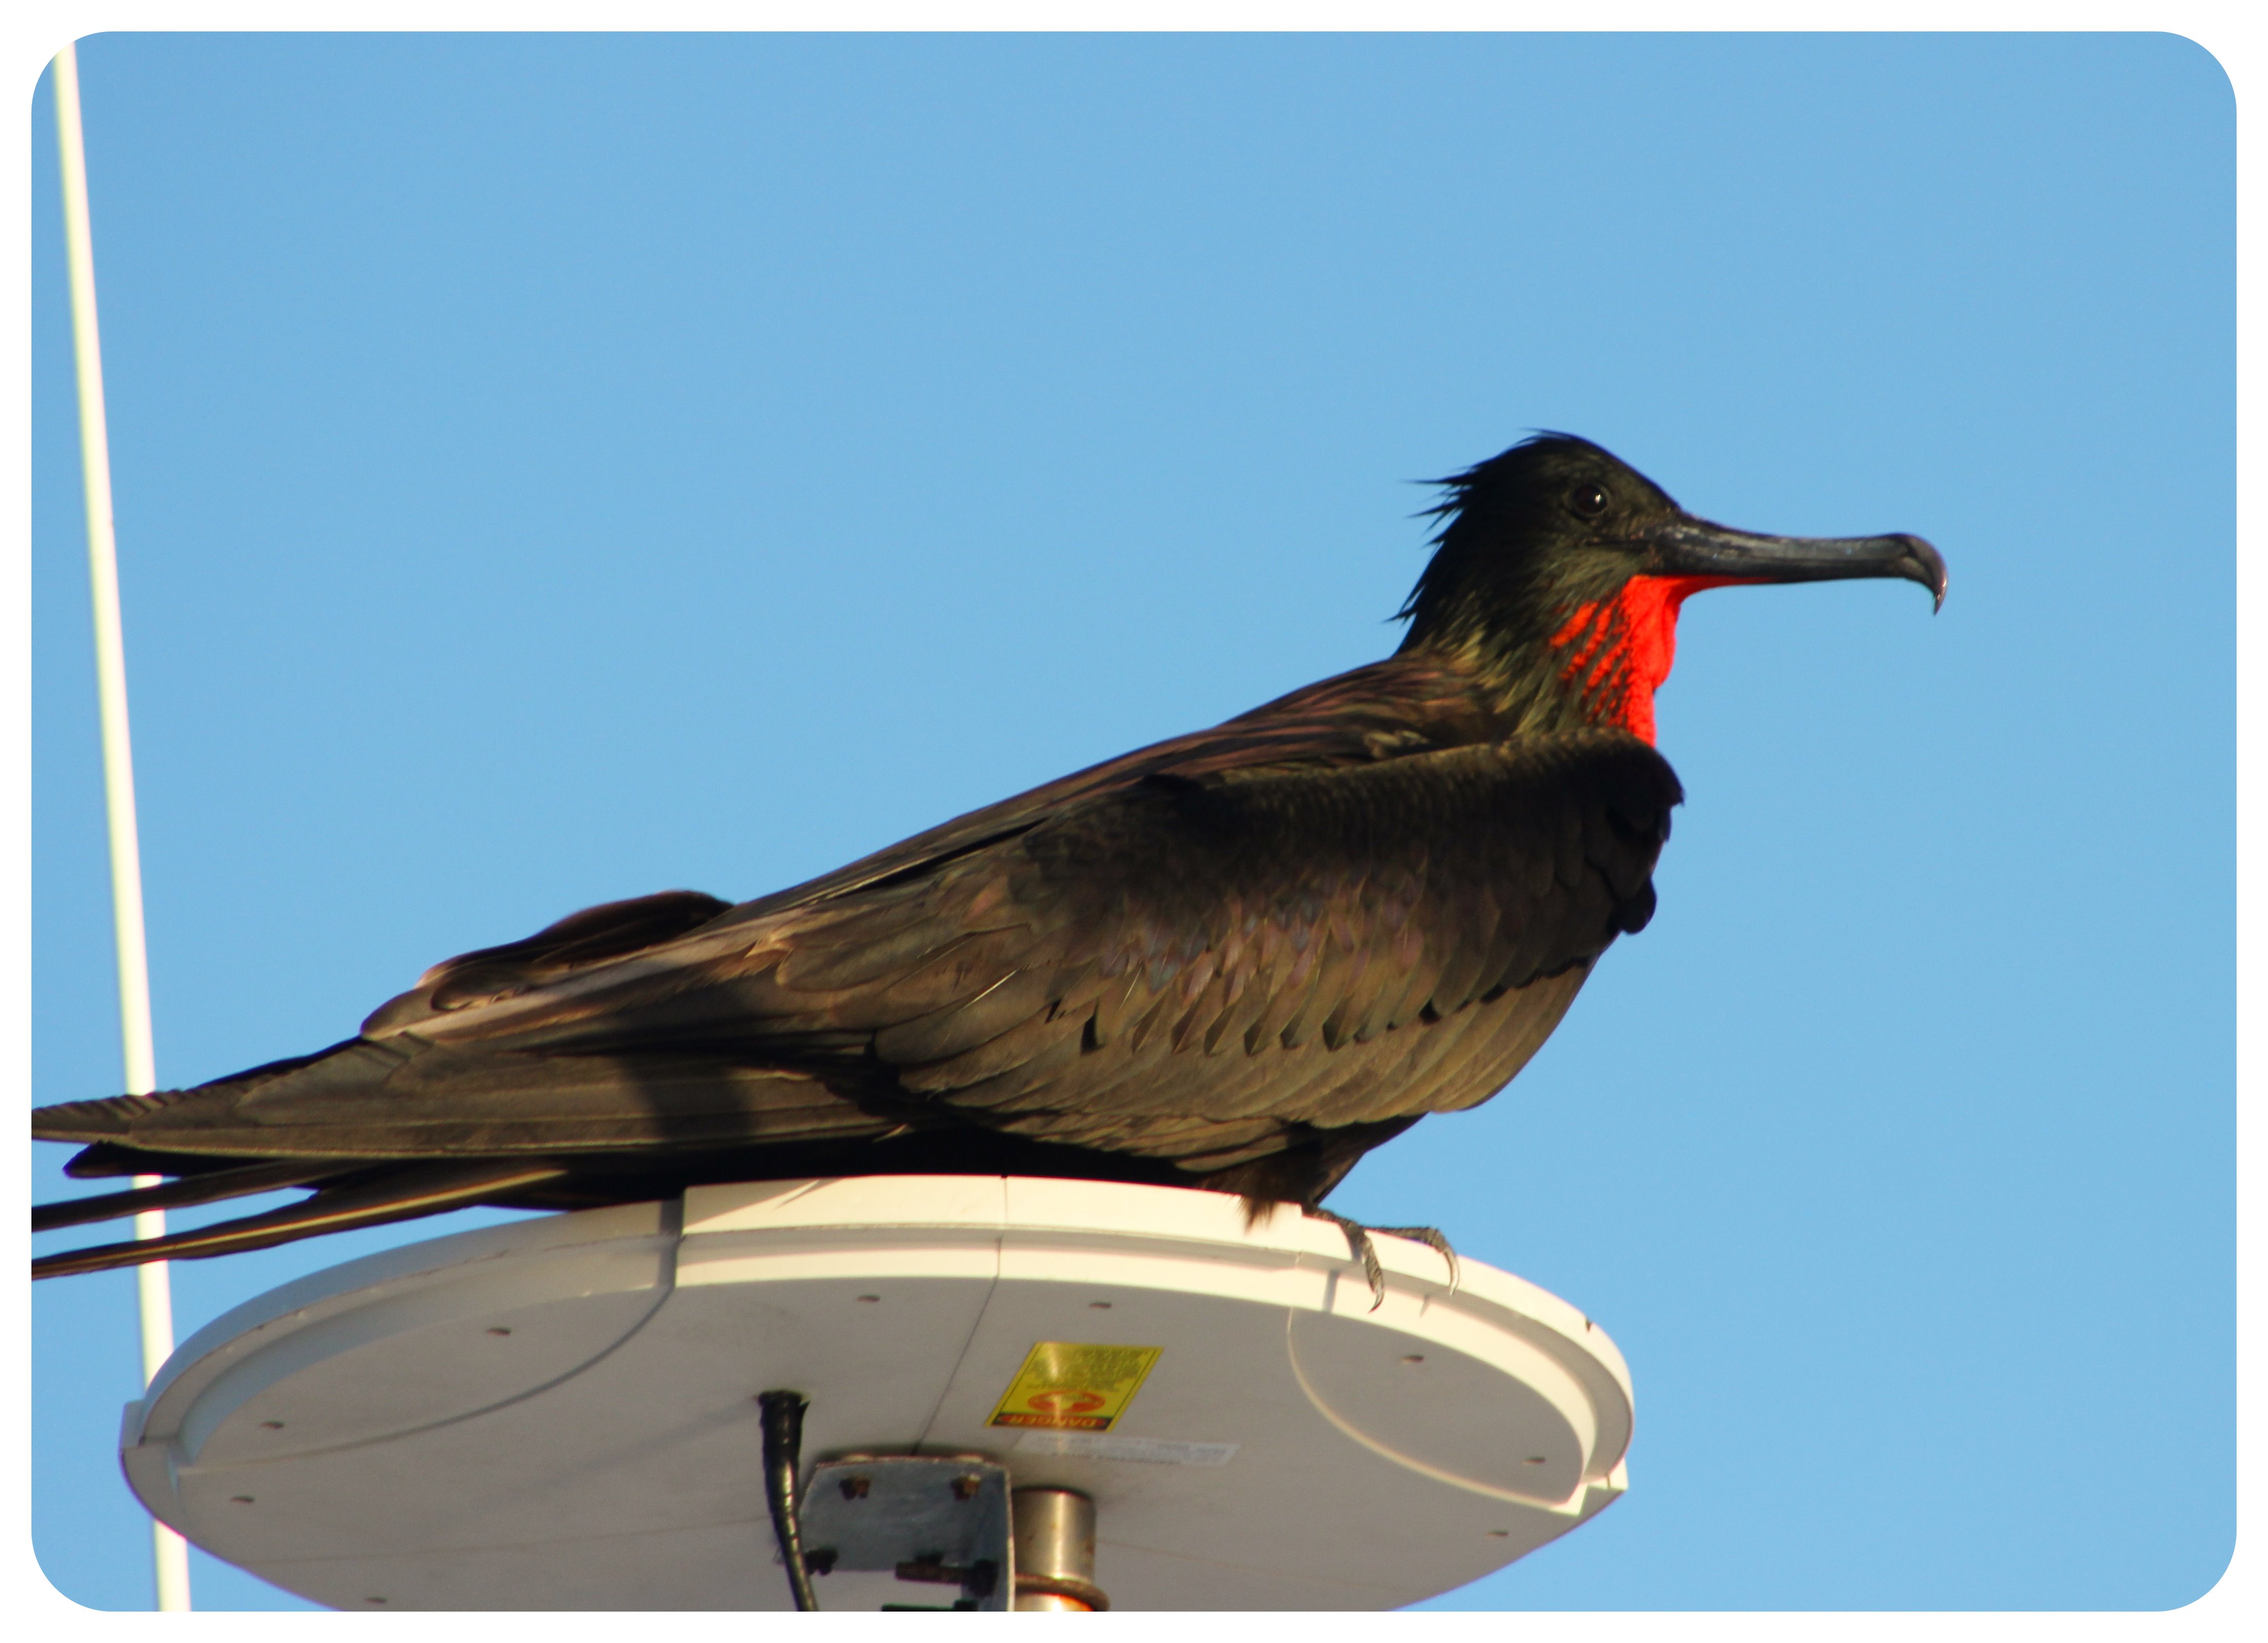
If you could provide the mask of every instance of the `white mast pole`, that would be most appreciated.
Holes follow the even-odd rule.
[[[75,46],[66,45],[53,64],[77,374],[108,823],[126,1094],[146,1094],[157,1088],[105,406],[93,274],[87,184]],[[168,1264],[154,1261],[136,1268],[144,1387],[173,1352],[173,1339]],[[180,1612],[191,1609],[186,1542],[166,1525],[152,1521],[158,1610]],[[165,1213],[156,1210],[135,1217],[136,1239],[164,1236]],[[136,1186],[155,1185],[159,1176],[136,1176]]]

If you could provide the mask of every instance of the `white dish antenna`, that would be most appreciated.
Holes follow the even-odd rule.
[[[193,1542],[286,1589],[342,1610],[782,1610],[792,1605],[765,1499],[762,1392],[802,1394],[800,1540],[820,1607],[1388,1610],[1465,1585],[1582,1523],[1623,1492],[1632,1396],[1620,1353],[1577,1309],[1515,1277],[1467,1259],[1456,1275],[1425,1245],[1381,1236],[1386,1293],[1379,1308],[1339,1229],[1286,1210],[1248,1230],[1238,1199],[1201,1190],[1023,1177],[895,1175],[696,1188],[676,1201],[560,1215],[418,1243],[313,1275],[234,1309],[185,1343],[124,1421],[123,1462],[143,1502]]]

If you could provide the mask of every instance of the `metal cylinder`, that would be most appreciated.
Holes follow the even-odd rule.
[[[1015,1582],[1012,1609],[1018,1611],[1095,1612],[1108,1609],[1108,1598],[1094,1583],[1096,1513],[1093,1499],[1077,1492],[1050,1485],[1015,1489],[1011,1499]]]

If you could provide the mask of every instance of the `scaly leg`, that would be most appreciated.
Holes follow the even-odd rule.
[[[1359,1222],[1316,1205],[1302,1205],[1303,1213],[1309,1218],[1328,1221],[1339,1227],[1347,1239],[1351,1255],[1362,1266],[1373,1297],[1371,1311],[1377,1311],[1382,1305],[1386,1293],[1383,1273],[1367,1228]]]
[[[1372,1312],[1382,1306],[1386,1293],[1383,1271],[1369,1234],[1374,1232],[1408,1238],[1431,1247],[1443,1256],[1448,1269],[1450,1293],[1455,1293],[1460,1277],[1458,1256],[1443,1234],[1432,1227],[1372,1227],[1316,1205],[1302,1205],[1303,1213],[1309,1218],[1326,1220],[1338,1227],[1347,1238],[1351,1256],[1361,1264],[1373,1297]]]
[[[1431,1227],[1376,1227],[1367,1230],[1403,1237],[1425,1244],[1442,1256],[1447,1267],[1449,1280],[1449,1293],[1455,1293],[1460,1279],[1459,1259],[1454,1249],[1441,1232]]]

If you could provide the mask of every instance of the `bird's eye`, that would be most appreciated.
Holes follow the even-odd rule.
[[[1582,484],[1576,487],[1570,496],[1570,505],[1575,514],[1587,519],[1596,519],[1606,512],[1609,501],[1603,489],[1594,484]]]

